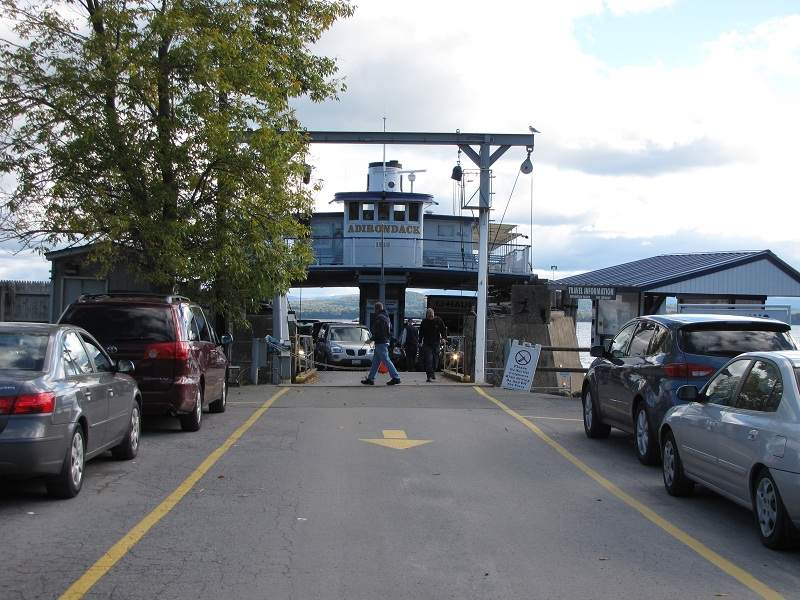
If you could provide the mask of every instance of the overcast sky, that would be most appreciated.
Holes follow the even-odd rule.
[[[335,24],[319,44],[318,51],[337,58],[348,88],[338,103],[296,105],[302,123],[310,130],[381,130],[384,116],[391,131],[526,132],[531,124],[543,133],[536,138],[533,175],[520,177],[512,196],[511,192],[525,150],[512,148],[494,167],[494,219],[498,221],[510,196],[505,222],[516,223],[533,241],[534,268],[549,276],[551,265],[557,265],[561,276],[663,253],[770,248],[795,268],[800,268],[800,208],[797,148],[800,138],[800,4],[795,0],[607,0],[455,2],[363,0],[352,18]],[[368,161],[381,160],[381,147],[316,146],[311,148],[314,176],[325,181],[316,208],[331,211],[328,203],[336,191],[363,190]],[[433,193],[439,203],[438,212],[452,212],[453,182],[448,178],[457,156],[454,148],[390,147],[386,158],[400,160],[405,168],[428,169],[418,176],[414,191]],[[0,257],[0,278],[47,279],[48,267],[40,258]]]

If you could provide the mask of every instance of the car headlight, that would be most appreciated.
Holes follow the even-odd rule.
[[[299,356],[305,356],[305,352],[304,349],[300,348],[298,352]]]
[[[344,350],[341,346],[334,344],[332,345],[331,346],[331,352],[334,353],[340,353],[344,352]]]

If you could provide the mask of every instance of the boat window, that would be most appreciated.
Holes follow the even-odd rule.
[[[362,220],[366,221],[370,221],[374,220],[374,204],[370,203],[364,203],[362,210]]]
[[[382,202],[378,204],[378,221],[388,221],[389,219],[390,208],[390,204],[386,202]]]
[[[393,220],[396,222],[404,222],[406,215],[406,203],[399,203],[394,205],[393,210]]]
[[[415,202],[409,204],[409,221],[416,222],[420,221],[420,204]]]
[[[360,204],[356,202],[349,202],[348,205],[348,212],[349,220],[353,221],[359,219],[359,212]]]

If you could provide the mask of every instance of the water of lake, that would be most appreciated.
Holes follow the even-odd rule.
[[[588,321],[579,321],[576,325],[576,334],[579,347],[591,347],[591,323]],[[584,368],[588,368],[592,361],[592,359],[588,353],[580,353],[580,357],[581,363]],[[800,325],[793,325],[791,329],[791,333],[796,342],[800,345]]]

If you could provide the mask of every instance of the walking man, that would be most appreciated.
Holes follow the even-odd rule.
[[[426,316],[423,320],[420,327],[420,333],[422,340],[422,346],[424,362],[427,376],[427,382],[435,381],[435,374],[441,340],[445,338],[447,334],[445,325],[443,321],[440,317],[436,317],[432,308],[428,308],[426,312]]]
[[[391,360],[389,353],[389,342],[391,334],[391,323],[382,303],[378,301],[375,305],[375,317],[372,322],[371,331],[373,339],[375,345],[371,367],[367,377],[360,382],[365,385],[374,385],[374,380],[381,361],[385,364],[389,371],[391,379],[386,385],[398,385],[401,381],[398,372]]]
[[[417,329],[413,325],[413,320],[408,318],[400,337],[400,343],[403,348],[405,357],[405,371],[413,371],[415,367],[419,341]]]

